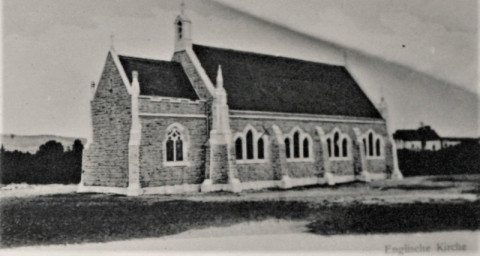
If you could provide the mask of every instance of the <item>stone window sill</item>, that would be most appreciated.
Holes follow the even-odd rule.
[[[163,166],[165,167],[178,166],[189,166],[189,162],[187,161],[174,161],[170,162],[163,162]]]
[[[291,162],[295,163],[300,162],[314,162],[314,159],[312,158],[288,158],[287,157],[286,162]]]
[[[370,156],[366,157],[366,160],[383,160],[385,159],[384,156]]]
[[[353,159],[350,157],[336,157],[334,158],[330,158],[330,161],[348,161]]]
[[[237,159],[236,162],[238,164],[254,164],[267,163],[267,160],[265,159],[253,159],[243,160]]]

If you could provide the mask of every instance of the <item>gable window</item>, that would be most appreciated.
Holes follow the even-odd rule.
[[[364,152],[367,159],[383,158],[384,156],[384,145],[383,140],[381,135],[377,134],[372,130],[369,130],[365,136],[362,140],[364,145]],[[414,145],[412,145],[413,149]]]
[[[167,128],[165,140],[164,145],[164,161],[166,162],[163,164],[167,166],[172,165],[187,165],[186,156],[188,143],[186,143],[187,137],[187,132],[185,128],[179,124],[173,124]]]
[[[337,128],[336,128],[328,135],[327,136],[327,140],[328,156],[329,156],[331,160],[346,160],[351,159],[351,152],[350,154],[351,148],[351,144],[350,139],[347,133],[343,133]]]
[[[248,124],[244,131],[240,133],[238,133],[234,136],[235,140],[235,155],[238,163],[251,163],[264,162],[267,157],[267,148],[268,136],[259,132],[254,128]]]
[[[311,155],[312,147],[311,138],[308,133],[303,132],[300,128],[296,127],[289,133],[285,135],[284,144],[285,142],[285,149],[286,157],[287,161],[314,161]],[[293,145],[290,144],[293,142]]]

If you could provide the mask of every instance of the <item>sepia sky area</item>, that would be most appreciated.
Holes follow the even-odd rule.
[[[417,128],[420,122],[430,125],[442,136],[480,136],[477,51],[478,43],[478,6],[476,0],[366,0],[350,1],[328,0],[241,0],[186,1],[186,11],[193,23],[193,41],[200,44],[278,55],[336,64],[345,60],[348,69],[375,104],[382,94],[387,100],[394,129]],[[86,137],[90,134],[90,119],[88,109],[90,81],[98,82],[110,44],[110,34],[115,34],[114,42],[117,52],[124,55],[169,60],[173,53],[173,22],[179,11],[180,1],[140,0],[4,0],[3,5],[3,44],[2,111],[2,133],[29,134],[45,134]]]

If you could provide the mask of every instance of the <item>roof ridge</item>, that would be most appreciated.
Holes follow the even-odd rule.
[[[162,60],[158,59],[145,58],[141,57],[130,56],[122,55],[117,55],[121,58],[126,58],[136,60],[151,62],[155,62],[172,63],[176,63],[178,62]]]
[[[340,65],[330,64],[301,59],[292,57],[278,56],[270,54],[256,52],[246,51],[234,49],[225,48],[194,44],[192,45],[194,46],[213,49],[215,50],[219,50],[233,52],[242,54],[246,54],[260,56],[272,58],[289,60],[307,63],[312,64],[328,66],[337,67],[346,69],[345,65]]]

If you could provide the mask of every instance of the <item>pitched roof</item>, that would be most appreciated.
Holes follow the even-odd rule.
[[[159,96],[185,98],[197,101],[198,97],[183,69],[179,63],[148,59],[124,56],[119,56],[120,61],[130,82],[132,81],[132,71],[138,71],[139,75],[140,95]]]
[[[228,95],[228,104],[230,109],[314,114],[350,116],[359,117],[382,118],[377,110],[345,68],[346,67],[318,63],[288,58],[195,45],[193,49],[211,81],[215,81],[218,65],[222,66],[224,85]]]
[[[417,131],[418,130],[397,130],[393,135],[393,136],[395,140],[412,141],[420,141],[421,139]]]
[[[436,133],[437,132],[429,127],[431,126],[425,126],[415,130],[397,130],[393,135],[394,139],[398,140],[409,141],[423,141],[440,140],[440,136]]]

